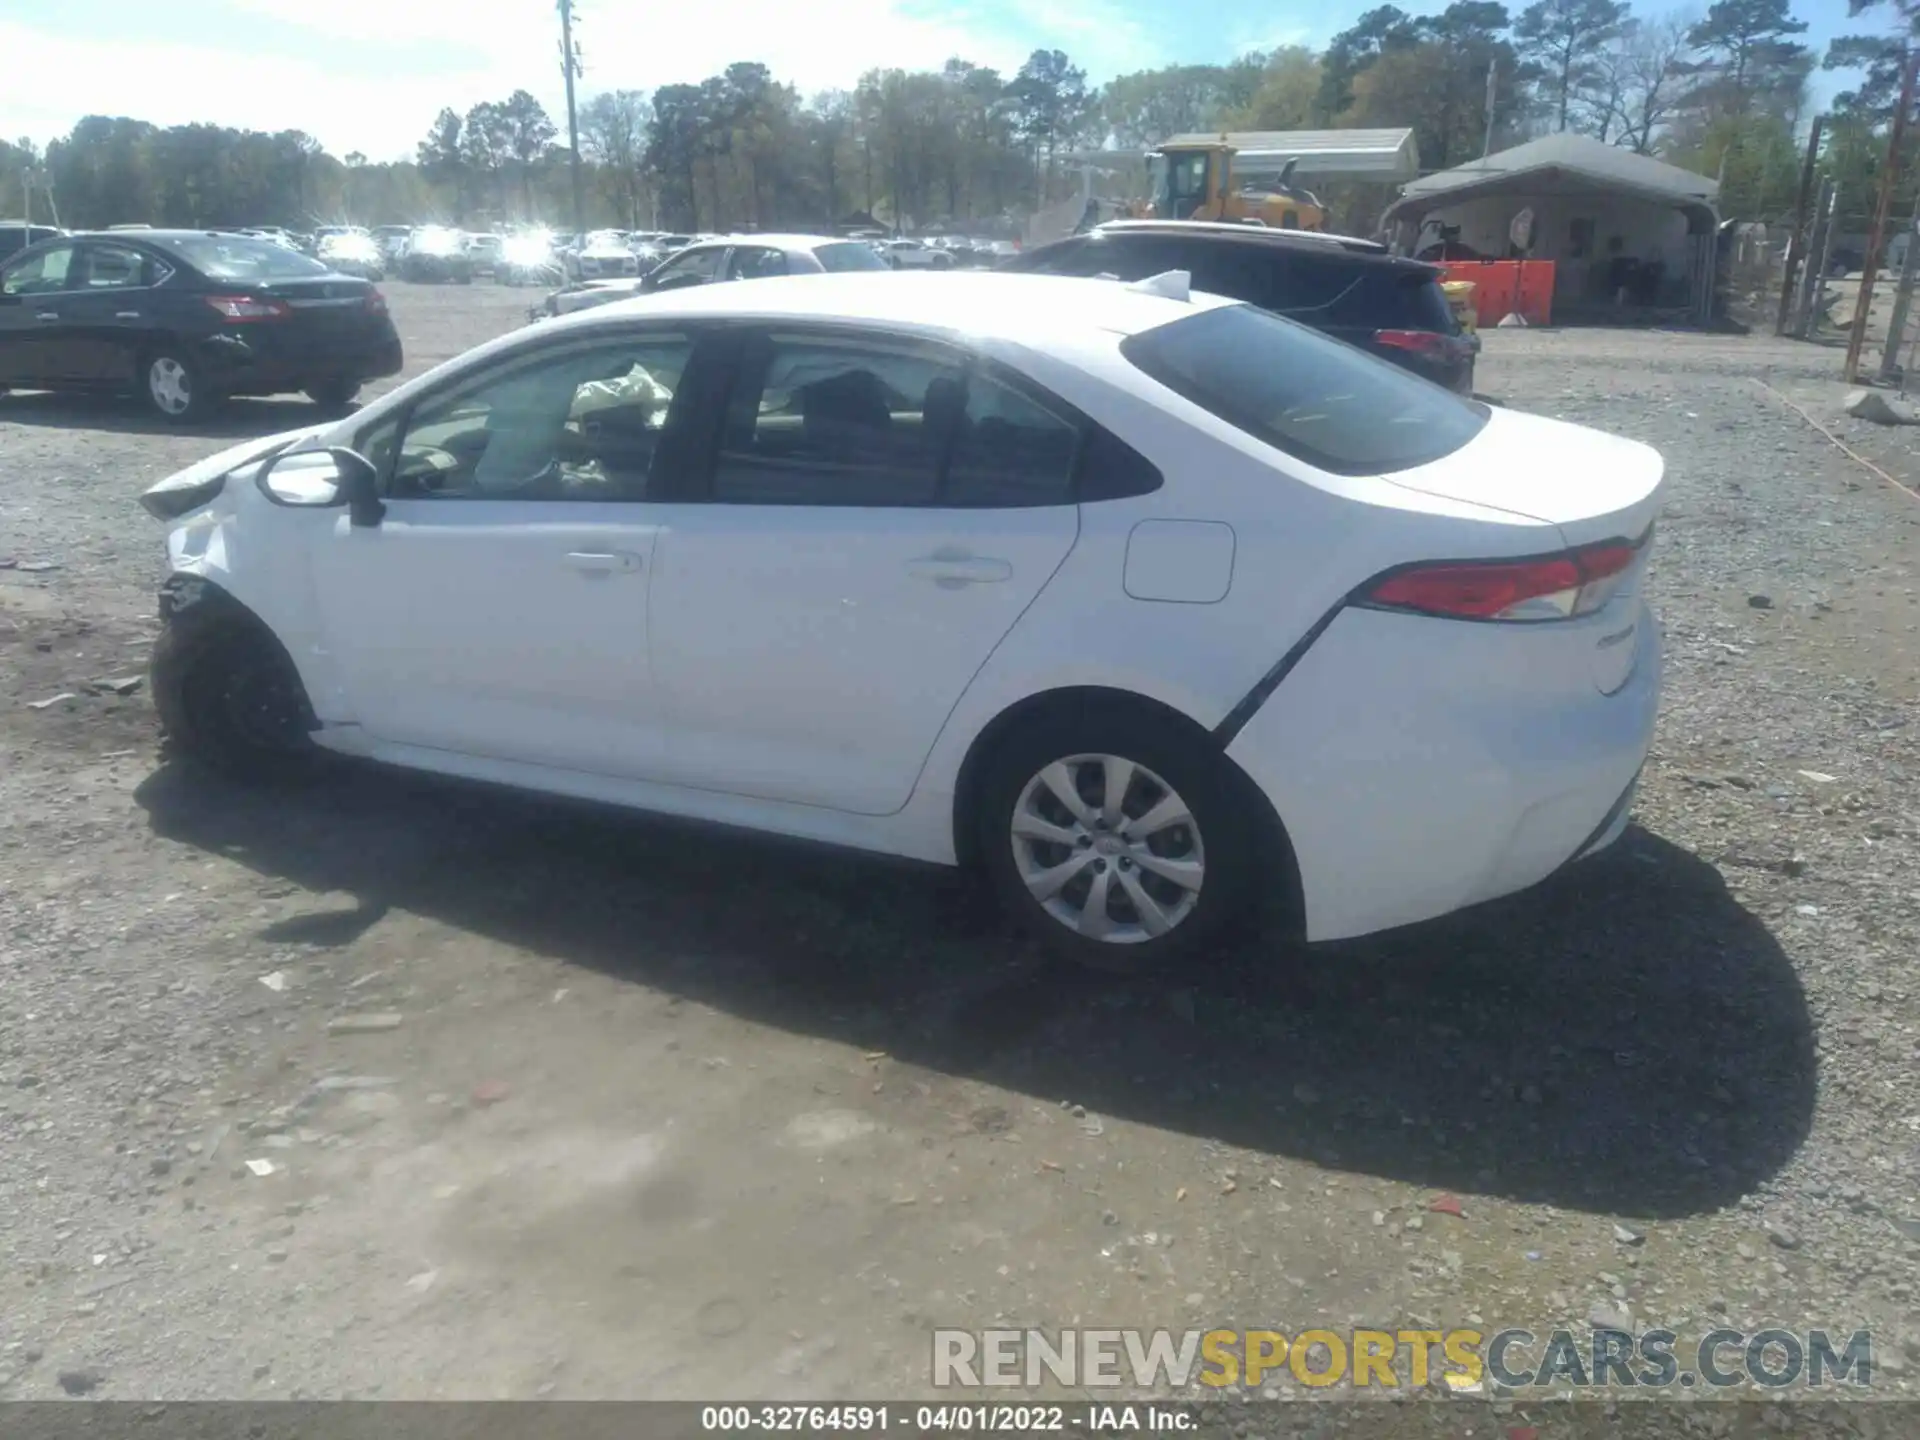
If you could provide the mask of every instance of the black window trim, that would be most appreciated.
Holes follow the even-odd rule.
[[[958,337],[880,323],[815,317],[752,316],[732,317],[713,326],[733,337],[724,361],[724,387],[707,401],[718,412],[708,417],[708,441],[699,483],[689,502],[721,505],[759,503],[718,499],[714,492],[725,414],[740,377],[744,343],[756,333],[813,334],[840,340],[861,339],[922,346],[948,355],[967,383],[976,375],[1006,387],[1074,430],[1075,444],[1065,499],[1037,500],[1027,504],[959,505],[938,503],[946,486],[952,446],[945,444],[935,485],[936,503],[873,506],[822,504],[787,508],[939,510],[966,511],[1052,508],[1134,497],[1155,492],[1165,484],[1163,472],[1126,440],[1018,369],[975,351]],[[1104,432],[1107,444],[1121,446],[1151,472],[1152,483],[1089,495],[1086,463],[1092,455],[1094,431]]]

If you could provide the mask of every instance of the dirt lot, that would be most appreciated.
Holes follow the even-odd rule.
[[[141,487],[231,439],[306,422],[301,402],[241,404],[211,435],[160,434],[118,406],[0,398],[0,1398],[51,1397],[83,1369],[105,1397],[833,1397],[925,1394],[931,1325],[1533,1325],[1627,1316],[1696,1336],[1716,1325],[1875,1328],[1880,1385],[1912,1386],[1920,1369],[1920,802],[1916,804],[1920,503],[1849,460],[1778,398],[1836,414],[1833,356],[1772,341],[1504,331],[1489,336],[1482,388],[1514,404],[1625,432],[1662,448],[1673,476],[1655,576],[1669,641],[1668,704],[1633,831],[1609,856],[1532,894],[1430,927],[1296,958],[1257,949],[1169,983],[1099,982],[1043,966],[955,884],[916,871],[366,770],[291,800],[227,790],[160,766],[148,698],[87,688],[144,668],[162,533],[133,503]],[[416,371],[515,323],[528,292],[387,286]],[[1834,422],[1899,479],[1920,477],[1907,435]],[[336,1034],[332,1020],[397,1015],[392,1028]]]

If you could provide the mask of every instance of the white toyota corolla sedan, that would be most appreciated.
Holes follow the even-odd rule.
[[[1295,323],[1186,289],[1184,274],[1141,282],[959,273],[814,276],[645,297],[507,335],[440,366],[342,421],[229,449],[154,486],[142,502],[171,529],[153,693],[170,740],[199,762],[254,775],[297,767],[319,748],[379,761],[941,863],[981,865],[1013,911],[1075,959],[1133,969],[1191,951],[1270,900],[1306,940],[1359,936],[1523,889],[1619,835],[1654,726],[1660,675],[1658,627],[1640,596],[1664,462],[1643,444],[1463,399]]]

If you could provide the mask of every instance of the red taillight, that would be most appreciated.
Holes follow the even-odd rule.
[[[1365,594],[1362,604],[1435,616],[1478,620],[1535,621],[1572,618],[1592,613],[1605,605],[1636,558],[1637,546],[1612,542],[1550,557],[1508,562],[1445,563],[1412,567],[1391,575]]]
[[[388,309],[387,304],[382,293],[376,289],[370,291],[366,297],[365,306],[368,312],[375,314],[386,314]]]
[[[1436,332],[1416,330],[1377,330],[1373,337],[1376,343],[1387,347],[1420,354],[1431,355],[1443,353],[1449,349],[1449,337]]]
[[[203,296],[206,303],[224,318],[231,321],[253,321],[285,318],[291,314],[289,306],[283,301],[246,295],[228,296]]]

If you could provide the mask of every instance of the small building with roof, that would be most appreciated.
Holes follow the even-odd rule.
[[[1381,217],[1382,232],[1398,252],[1436,259],[1543,260],[1555,262],[1553,305],[1555,317],[1575,319],[1628,309],[1682,311],[1701,324],[1710,318],[1718,226],[1716,180],[1587,136],[1561,133],[1516,146],[1470,163],[1410,180]]]

